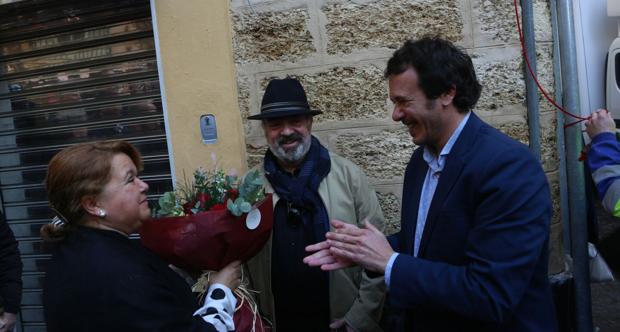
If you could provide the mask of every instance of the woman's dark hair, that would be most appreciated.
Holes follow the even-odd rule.
[[[111,166],[113,157],[118,154],[126,154],[140,171],[143,165],[140,154],[135,147],[124,141],[100,141],[72,146],[61,151],[54,156],[49,163],[45,183],[50,206],[64,222],[62,226],[52,223],[44,225],[40,230],[42,238],[49,241],[62,239],[76,225],[82,222],[85,211],[81,204],[82,198],[89,196],[96,196],[100,194],[111,176]]]
[[[481,92],[481,86],[477,79],[471,58],[463,51],[448,41],[435,37],[426,37],[415,41],[411,40],[406,41],[402,47],[395,51],[389,60],[384,74],[386,78],[403,73],[411,67],[417,72],[419,79],[418,83],[425,96],[430,99],[436,99],[454,87],[456,92],[453,102],[460,112],[466,112],[472,109],[478,100]]]

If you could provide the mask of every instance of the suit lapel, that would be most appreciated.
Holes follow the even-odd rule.
[[[437,217],[444,207],[444,202],[457,182],[466,163],[466,156],[473,144],[482,121],[472,112],[469,119],[446,159],[446,163],[440,177],[428,212],[418,255],[418,257],[424,257],[425,252],[437,221]]]
[[[440,176],[439,181],[432,200],[427,216],[418,254],[418,257],[423,257],[426,248],[430,237],[436,224],[438,215],[441,211],[446,198],[454,186],[460,175],[464,165],[464,162],[459,158],[453,158],[457,156],[449,156],[445,166]]]

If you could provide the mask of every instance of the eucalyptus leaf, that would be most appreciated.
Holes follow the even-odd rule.
[[[245,197],[250,204],[256,203],[258,197],[263,190],[263,182],[262,178],[257,170],[254,170],[247,173],[239,187],[240,196]]]
[[[166,192],[165,194],[160,197],[158,201],[160,209],[158,212],[159,215],[164,215],[164,216],[172,214],[176,205],[176,198],[173,192]]]
[[[249,213],[252,207],[252,206],[249,202],[243,201],[240,206],[240,210],[244,213]]]
[[[226,177],[226,182],[228,186],[232,186],[236,183],[237,179],[237,176],[233,176],[229,175],[227,176]]]
[[[237,216],[241,216],[242,214],[242,213],[238,207],[230,198],[227,202],[227,207],[230,212],[234,215]]]

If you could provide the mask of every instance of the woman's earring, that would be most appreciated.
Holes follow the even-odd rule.
[[[104,218],[106,216],[106,212],[102,209],[99,209],[97,213],[99,214],[97,215],[101,218]]]

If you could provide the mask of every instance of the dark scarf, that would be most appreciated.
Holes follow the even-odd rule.
[[[320,144],[320,142],[312,135],[311,142],[311,146],[300,168],[297,176],[293,177],[287,175],[278,167],[276,158],[270,150],[267,151],[264,161],[264,168],[266,177],[280,198],[285,200],[293,206],[302,208],[311,213],[301,213],[301,215],[304,225],[312,223],[315,234],[316,242],[325,241],[325,234],[329,229],[329,220],[326,208],[318,192],[318,188],[321,182],[331,170],[331,162],[328,150]]]

